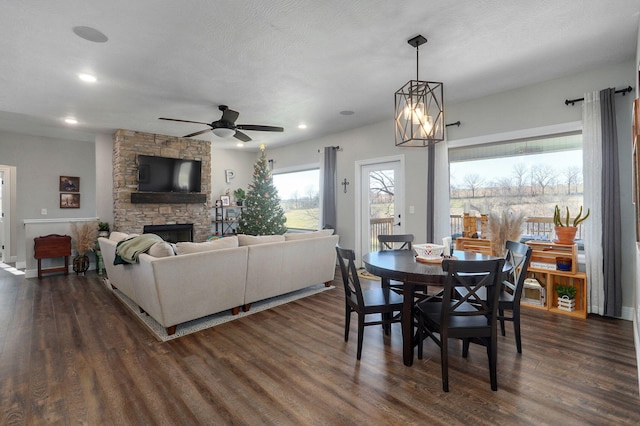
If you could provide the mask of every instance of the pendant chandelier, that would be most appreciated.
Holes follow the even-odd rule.
[[[416,48],[416,80],[411,80],[395,93],[395,145],[409,147],[428,147],[444,140],[444,130],[445,132],[443,101],[443,84],[439,82],[420,81],[418,76],[419,64],[419,46],[427,42],[425,37],[419,35],[408,40],[409,44]]]

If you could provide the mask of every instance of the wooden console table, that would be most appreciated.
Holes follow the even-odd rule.
[[[38,261],[38,278],[42,278],[42,273],[63,272],[68,276],[69,257],[71,254],[71,237],[67,235],[50,234],[46,236],[42,236],[34,238],[34,256]],[[47,258],[57,258],[59,257],[64,257],[65,262],[64,267],[55,267],[44,269],[41,266],[41,260]]]

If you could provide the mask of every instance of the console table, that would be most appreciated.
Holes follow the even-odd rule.
[[[42,278],[42,273],[63,272],[68,276],[69,257],[71,254],[71,237],[67,235],[50,234],[46,236],[42,236],[34,238],[34,256],[38,261],[38,278]],[[65,262],[64,266],[42,269],[41,264],[41,260],[47,258],[57,258],[60,257],[64,257]]]

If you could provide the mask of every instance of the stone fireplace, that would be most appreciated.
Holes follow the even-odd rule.
[[[211,195],[211,142],[125,130],[119,130],[114,134],[113,171],[114,230],[122,232],[142,234],[146,225],[173,225],[184,224],[193,226],[192,241],[204,241],[211,233],[210,203]],[[171,193],[137,193],[138,174],[137,154],[197,160],[201,161],[201,194]]]

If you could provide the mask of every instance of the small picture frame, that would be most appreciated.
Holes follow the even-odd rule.
[[[230,206],[230,197],[226,195],[222,195],[221,197],[220,195],[220,201],[221,199],[222,206]]]
[[[80,208],[80,194],[76,193],[60,193],[60,208]]]
[[[79,192],[80,188],[80,177],[64,176],[59,176],[59,192]]]

